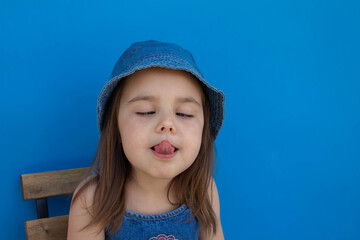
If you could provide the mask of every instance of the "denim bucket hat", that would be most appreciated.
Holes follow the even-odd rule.
[[[209,99],[210,107],[210,123],[215,139],[218,134],[224,120],[224,102],[225,98],[223,93],[219,90],[213,87],[204,79],[202,74],[198,68],[192,55],[189,51],[184,49],[177,45],[170,43],[166,43],[150,40],[151,41],[137,42],[132,44],[121,56],[115,65],[111,75],[110,79],[103,88],[98,98],[97,107],[97,115],[98,128],[101,133],[104,114],[106,105],[111,95],[118,83],[121,79],[134,73],[135,71],[152,67],[160,67],[170,69],[187,71],[195,76],[205,87],[205,93]]]

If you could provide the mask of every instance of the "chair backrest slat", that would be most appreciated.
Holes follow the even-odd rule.
[[[86,168],[81,168],[65,170],[28,174],[21,175],[21,181],[23,197],[24,200],[38,199],[43,198],[62,195],[67,194],[71,194],[89,169],[88,167]]]
[[[55,217],[33,220],[25,222],[25,225],[27,240],[65,240],[67,239],[68,217],[69,216],[58,216],[60,217]]]

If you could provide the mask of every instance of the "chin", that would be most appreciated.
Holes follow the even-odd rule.
[[[174,178],[176,175],[177,174],[171,174],[167,172],[168,173],[159,173],[152,177],[154,177],[160,179],[166,180],[170,180]]]
[[[154,174],[152,176],[159,179],[170,180],[177,176],[177,175],[181,173],[180,172],[176,172],[169,170],[163,170],[165,171],[161,171],[157,172]]]

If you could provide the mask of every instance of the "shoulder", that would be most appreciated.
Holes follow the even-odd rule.
[[[208,189],[208,193],[210,197],[211,201],[211,204],[216,217],[217,224],[216,235],[210,236],[206,236],[206,234],[204,233],[200,233],[200,235],[199,239],[203,240],[206,239],[219,240],[223,240],[224,238],[221,224],[220,213],[220,205],[219,196],[216,184],[214,179],[212,178],[209,185]]]
[[[94,175],[90,175],[81,182],[80,183],[77,187],[74,192],[72,201],[71,205],[78,204],[85,208],[90,208],[88,207],[92,206],[97,184],[94,180]]]
[[[93,180],[93,176],[89,176],[89,177],[82,181],[76,189],[72,201],[70,209],[69,217],[68,230],[68,240],[86,239],[95,240],[104,240],[105,236],[104,231],[99,228],[95,226],[85,227],[91,222],[93,214],[92,208],[94,199],[94,195],[96,190],[97,184]]]
[[[210,185],[209,186],[208,193],[211,197],[211,200],[213,209],[217,215],[218,216],[220,216],[220,206],[218,190],[214,179],[211,179]]]

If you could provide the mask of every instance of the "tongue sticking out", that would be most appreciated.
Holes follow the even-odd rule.
[[[158,145],[154,146],[154,148],[157,153],[164,154],[170,154],[174,152],[175,151],[175,147],[174,147],[167,141],[163,141]]]

